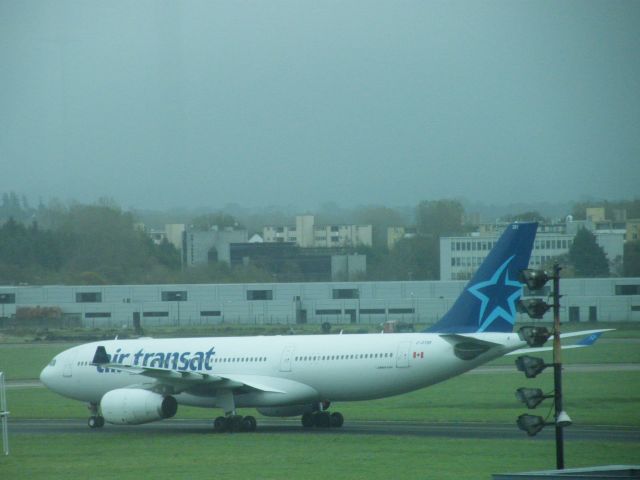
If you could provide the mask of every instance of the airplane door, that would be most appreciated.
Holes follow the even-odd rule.
[[[293,345],[289,345],[284,348],[281,359],[280,367],[280,371],[285,372],[290,372],[291,368],[292,360],[295,347]]]
[[[75,361],[76,353],[74,352],[73,354],[69,355],[64,359],[63,372],[63,377],[72,377],[72,369],[74,361]]]
[[[396,368],[404,368],[409,367],[409,352],[411,345],[411,341],[402,341],[398,346],[396,358]]]

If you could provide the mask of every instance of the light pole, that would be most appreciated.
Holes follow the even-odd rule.
[[[524,270],[521,275],[521,282],[526,284],[531,292],[541,289],[548,280],[553,280],[553,304],[549,305],[540,299],[521,300],[519,304],[520,309],[533,318],[541,318],[548,309],[553,307],[554,322],[553,331],[553,364],[547,364],[540,358],[524,356],[517,358],[516,363],[518,370],[523,371],[528,378],[533,378],[548,366],[554,366],[554,395],[543,395],[541,389],[518,389],[517,397],[530,408],[534,408],[545,398],[554,397],[555,422],[547,423],[542,417],[523,414],[518,419],[518,426],[530,435],[534,435],[547,425],[555,425],[556,449],[556,465],[558,470],[564,469],[564,456],[563,429],[571,424],[571,420],[563,409],[562,376],[560,312],[560,294],[559,287],[561,266],[555,262],[552,276],[541,270]],[[521,335],[525,340],[529,336],[530,346],[538,347],[538,343],[544,343],[550,334],[542,327],[521,327]]]
[[[559,302],[560,298],[559,288],[560,272],[561,268],[558,263],[554,263],[553,286],[553,308],[554,322],[553,355],[554,377],[554,392],[555,413],[556,459],[557,469],[564,469],[563,425],[558,420],[563,412],[562,385],[562,378],[560,326],[560,306]]]

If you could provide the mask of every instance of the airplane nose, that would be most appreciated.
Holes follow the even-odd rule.
[[[52,369],[50,366],[46,366],[41,372],[39,377],[41,382],[46,386],[50,388],[50,383],[52,375]]]

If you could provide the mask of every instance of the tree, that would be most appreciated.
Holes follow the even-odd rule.
[[[356,222],[360,224],[372,224],[372,237],[374,247],[382,247],[386,248],[387,244],[387,228],[393,226],[404,226],[406,223],[403,217],[398,211],[382,206],[373,206],[369,207],[364,207],[356,210],[354,217]]]
[[[464,209],[461,203],[456,200],[438,200],[436,201],[422,201],[417,207],[417,223],[418,233],[425,235],[431,235],[438,238],[441,236],[458,234],[464,232],[463,223]]]
[[[576,277],[605,277],[609,276],[609,266],[607,258],[603,248],[598,245],[596,241],[595,235],[586,229],[582,228],[577,233],[569,250],[569,260],[575,270]]]
[[[624,249],[623,274],[626,277],[636,277],[640,276],[640,240],[625,242]]]
[[[210,230],[213,226],[223,229],[229,227],[234,228],[238,228],[239,224],[236,219],[232,216],[222,212],[217,212],[199,216],[193,219],[191,223],[192,223],[194,229],[205,231]]]
[[[547,219],[541,215],[538,211],[529,211],[518,214],[508,215],[502,218],[506,221],[510,223],[518,221],[519,222],[535,222],[546,223]]]

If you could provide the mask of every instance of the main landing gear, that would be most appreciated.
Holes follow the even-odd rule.
[[[244,416],[232,414],[227,416],[219,416],[214,421],[214,431],[219,433],[226,432],[252,432],[256,431],[257,425],[256,419],[252,416]]]
[[[88,425],[91,429],[100,428],[104,426],[105,422],[104,418],[98,412],[98,405],[95,403],[90,403],[88,407],[90,411],[91,415],[88,420]]]
[[[306,428],[310,428],[314,427],[321,428],[341,428],[344,422],[344,418],[342,414],[338,412],[329,413],[328,411],[320,411],[316,412],[303,414],[301,418],[302,426]]]
[[[254,432],[257,427],[256,419],[252,416],[248,416],[244,417],[236,414],[235,401],[234,396],[232,391],[227,389],[222,389],[217,391],[216,399],[217,405],[223,408],[225,415],[217,417],[214,421],[214,432]]]

